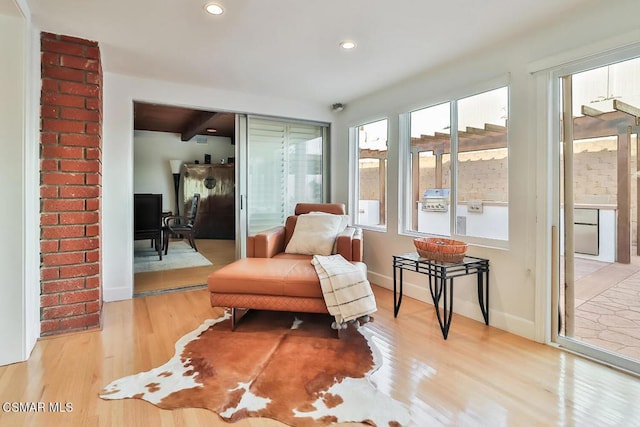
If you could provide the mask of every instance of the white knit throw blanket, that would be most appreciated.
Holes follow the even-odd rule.
[[[338,325],[372,313],[377,310],[376,303],[370,284],[362,270],[349,262],[339,254],[326,256],[314,255],[311,262],[314,266],[318,275],[329,314],[334,316]]]

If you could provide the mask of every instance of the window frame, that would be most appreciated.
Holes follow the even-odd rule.
[[[458,198],[458,102],[464,99],[502,88],[507,88],[507,117],[510,118],[511,94],[511,88],[509,75],[464,88],[448,97],[439,98],[427,103],[409,108],[399,115],[399,160],[398,219],[398,234],[413,237],[419,237],[446,236],[421,232],[412,229],[412,218],[414,201],[412,194],[411,130],[411,114],[420,110],[437,106],[446,103],[450,103],[450,127],[451,131],[450,142],[450,155],[451,159],[450,168],[451,183],[450,188],[450,226],[448,238],[464,241],[474,245],[504,249],[509,249],[511,227],[508,227],[507,240],[458,234],[456,228],[456,221]],[[507,161],[508,173],[507,190],[510,194],[511,185],[509,185],[511,180],[510,155],[511,147],[509,126],[507,126]],[[511,209],[509,204],[507,216],[511,224]]]
[[[388,169],[389,159],[388,159],[390,135],[390,121],[389,117],[380,117],[364,121],[356,125],[349,127],[349,133],[348,137],[349,145],[349,204],[353,207],[352,212],[352,223],[357,226],[363,229],[381,232],[387,232],[388,228]],[[359,127],[386,120],[387,126],[387,166],[385,169],[385,197],[384,195],[385,204],[384,208],[386,213],[384,225],[363,225],[358,222],[359,216],[360,176],[360,154]]]

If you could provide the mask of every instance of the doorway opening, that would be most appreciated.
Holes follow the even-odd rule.
[[[135,212],[134,229],[140,215],[153,215],[152,222],[159,228],[160,240],[147,238],[135,229],[134,252],[134,297],[205,286],[208,274],[236,260],[235,188],[235,114],[204,111],[174,106],[134,102],[134,196],[155,195],[160,199],[161,208],[154,211]]]

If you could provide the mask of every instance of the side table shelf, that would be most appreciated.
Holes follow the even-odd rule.
[[[453,312],[453,288],[454,278],[469,275],[475,274],[477,278],[477,289],[479,305],[486,325],[489,325],[489,259],[466,256],[462,261],[454,263],[448,263],[430,260],[420,257],[415,251],[403,254],[393,256],[394,314],[394,318],[398,315],[402,301],[403,291],[403,270],[411,271],[428,276],[429,287],[437,317],[444,339],[447,339]],[[443,302],[443,308],[439,305],[441,298]]]

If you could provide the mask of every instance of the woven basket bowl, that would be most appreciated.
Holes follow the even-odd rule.
[[[459,262],[464,259],[467,249],[467,244],[463,242],[455,240],[443,238],[414,238],[414,244],[420,257],[432,260],[444,262]]]

